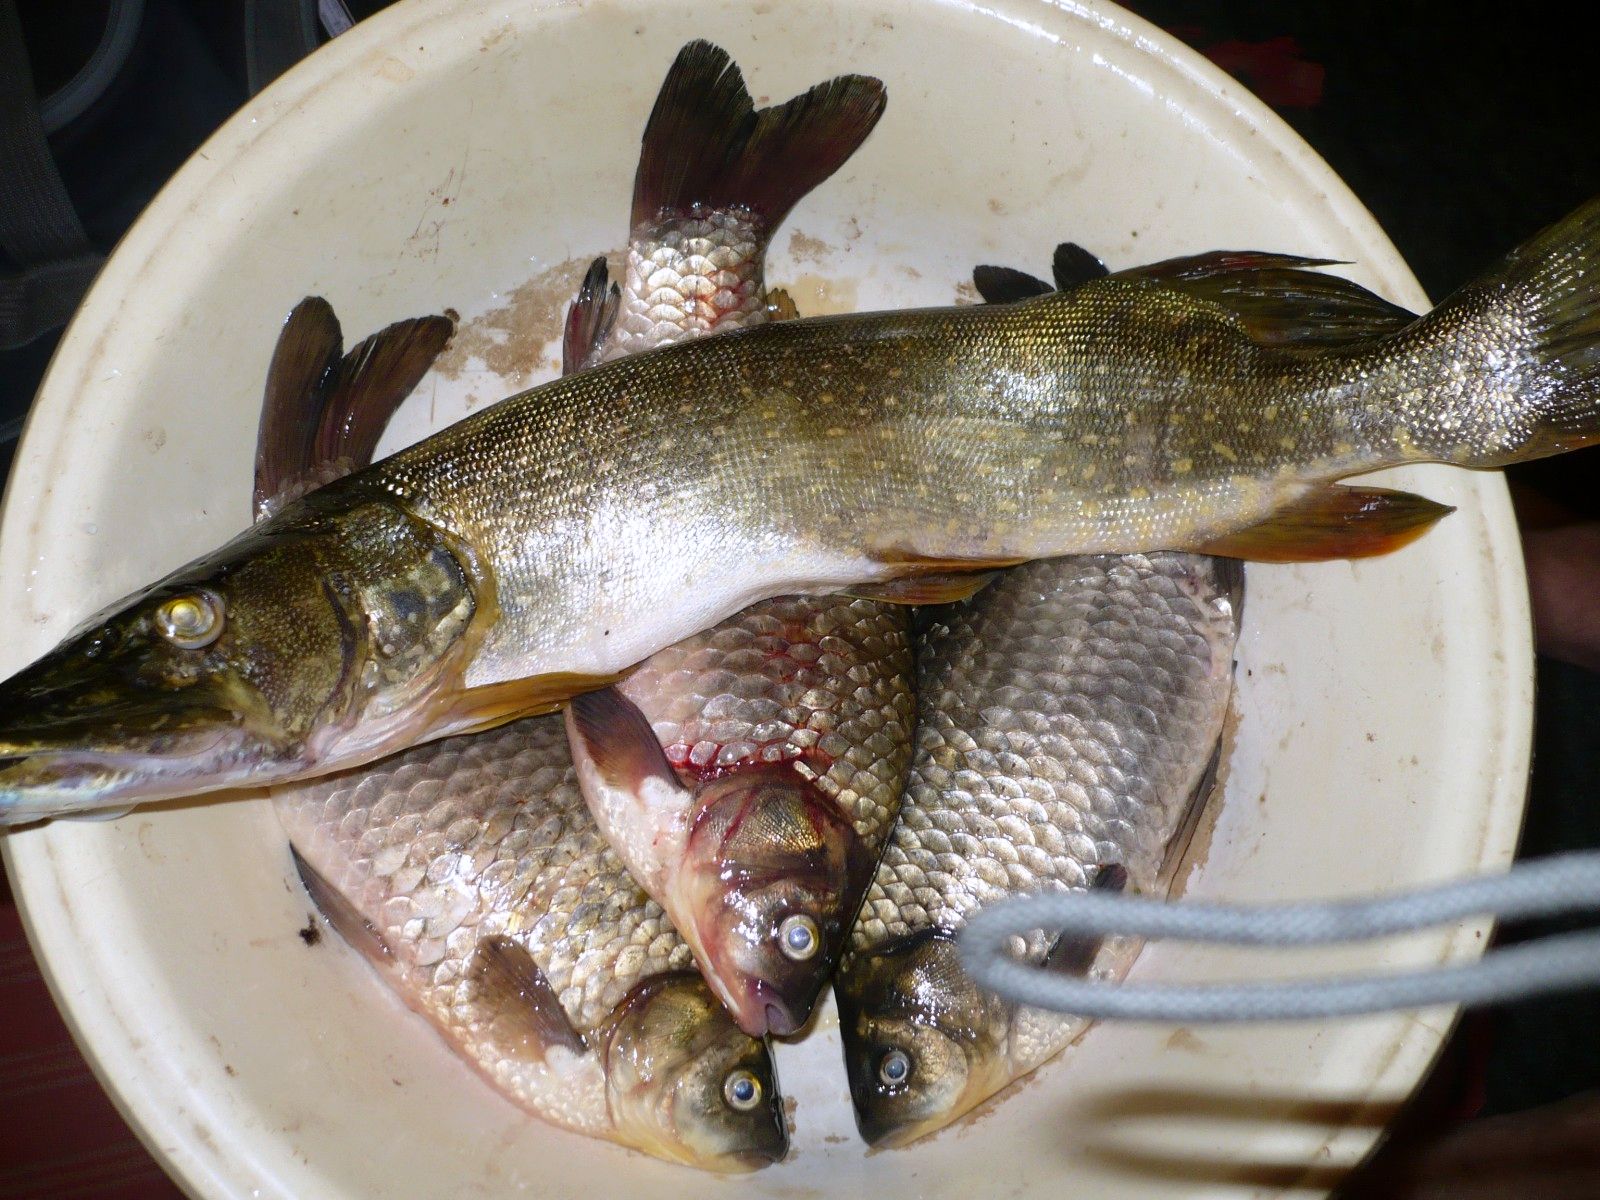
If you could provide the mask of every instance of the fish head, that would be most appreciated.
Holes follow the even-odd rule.
[[[405,691],[455,642],[472,610],[471,592],[452,556],[402,511],[378,503],[334,518],[301,505],[294,520],[269,522],[95,616],[53,651],[0,685],[0,825],[303,775],[350,733],[373,699]]]
[[[602,1031],[608,1104],[620,1137],[643,1150],[669,1160],[728,1173],[754,1170],[782,1159],[788,1151],[787,1125],[772,1059],[765,1041],[741,1032],[698,974],[683,972],[654,977],[635,987],[617,1008]]]
[[[792,1034],[805,1024],[832,971],[873,871],[873,855],[839,806],[791,764],[764,764],[734,771],[700,785],[680,877],[681,908],[704,973],[742,1029],[753,1034]]]
[[[835,985],[848,1081],[860,1134],[872,1146],[901,1146],[943,1127],[1008,1083],[1006,1058],[1013,1006],[978,987],[961,966],[954,939],[942,930],[925,929],[871,951],[853,954],[841,969]]]

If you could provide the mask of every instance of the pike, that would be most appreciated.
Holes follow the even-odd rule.
[[[1600,203],[1592,201],[1506,257],[1490,272],[1401,329],[1307,345],[1305,325],[1360,329],[1372,306],[1331,300],[1310,317],[1266,283],[1236,285],[1223,255],[1195,276],[1118,275],[1014,303],[781,321],[632,356],[531,389],[302,498],[221,548],[121,603],[0,687],[0,818],[8,822],[331,772],[422,741],[549,710],[618,679],[644,657],[768,596],[873,591],[1054,555],[1177,550],[1281,561],[1377,554],[1411,541],[1449,509],[1416,496],[1337,482],[1379,468],[1428,461],[1486,469],[1587,445],[1600,431]]]

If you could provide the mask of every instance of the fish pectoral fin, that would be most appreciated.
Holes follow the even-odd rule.
[[[1045,954],[1042,965],[1048,970],[1065,974],[1084,976],[1088,974],[1103,945],[1104,938],[1060,935]],[[1126,869],[1120,863],[1100,865],[1088,887],[1090,891],[1120,893],[1127,890],[1128,876]]]
[[[768,321],[775,322],[798,319],[800,315],[797,305],[788,291],[781,288],[771,288],[766,292],[766,307]]]
[[[1415,314],[1344,278],[1308,269],[1333,264],[1333,260],[1251,251],[1220,251],[1168,260],[1119,272],[1115,278],[1142,279],[1221,306],[1237,316],[1257,343],[1306,349],[1327,348],[1392,333],[1416,320]]]
[[[866,139],[882,115],[887,96],[881,80],[849,74],[819,85],[780,105],[756,110],[739,69],[725,51],[703,40],[685,44],[670,68],[645,129],[635,181],[632,226],[659,220],[664,210],[686,212],[698,204],[714,209],[748,208],[769,232],[778,226],[795,203],[834,173]]]
[[[1186,548],[1194,552],[1264,562],[1310,562],[1376,556],[1392,552],[1414,541],[1455,508],[1414,494],[1388,489],[1332,485],[1311,493],[1259,524]]]
[[[624,677],[620,674],[596,675],[568,672],[558,672],[464,689],[439,702],[440,727],[450,735],[485,731],[522,718],[556,711],[575,696],[610,686]]]
[[[887,582],[855,584],[840,590],[841,594],[907,605],[923,605],[953,602],[973,595],[993,580],[995,573],[1029,560],[1025,558],[971,559],[929,557],[913,551],[891,549],[874,555],[877,560],[892,571],[895,577]]]
[[[616,283],[609,283],[609,271],[605,258],[601,255],[592,262],[586,273],[577,296],[568,310],[563,333],[563,374],[571,374],[594,364],[614,325],[620,305],[620,289]]]
[[[992,304],[1010,303],[1049,293],[1054,290],[1049,283],[1014,268],[984,264],[974,267],[972,274],[973,284],[984,302]]]
[[[572,1024],[552,985],[525,947],[507,935],[493,935],[479,940],[468,963],[467,974],[476,986],[467,1006],[473,1009],[473,1022],[487,1029],[500,1052],[523,1061],[543,1061],[556,1046],[579,1056],[589,1049],[584,1037]]]
[[[612,686],[575,697],[567,708],[567,726],[575,763],[579,769],[580,780],[630,795],[638,795],[653,782],[682,791],[675,771],[665,755],[651,725],[639,708]]]
[[[1109,272],[1104,262],[1080,245],[1072,242],[1061,242],[1055,249],[1052,260],[1052,273],[1057,290],[1065,291],[1095,279],[1105,277]]]
[[[375,965],[386,968],[394,962],[393,951],[377,927],[369,920],[332,884],[303,857],[298,848],[291,845],[290,850],[295,867],[306,890],[317,909],[332,928],[349,944]]]
[[[455,332],[455,321],[441,314],[396,321],[361,341],[341,358],[328,385],[326,403],[317,428],[313,470],[325,470],[334,463],[347,463],[352,471],[370,464],[380,438],[393,414],[422,380]]]
[[[841,590],[839,594],[857,598],[904,605],[928,605],[950,603],[970,598],[996,578],[997,571],[959,573],[934,573],[910,576],[881,583],[855,585]]]

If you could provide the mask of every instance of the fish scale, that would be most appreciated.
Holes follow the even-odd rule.
[[[504,933],[528,949],[580,1031],[596,1026],[640,980],[656,973],[693,968],[689,951],[657,906],[633,883],[589,817],[567,755],[565,734],[557,717],[520,721],[493,731],[406,752],[362,771],[274,789],[277,807],[287,832],[308,862],[366,914],[379,914],[379,931],[428,1010],[448,1022],[460,998],[471,999],[466,966],[481,939]]]
[[[1018,895],[1089,887],[1121,871],[1122,886],[1152,894],[1163,891],[1180,835],[1208,789],[1202,786],[1227,708],[1238,619],[1237,567],[1202,556],[1160,553],[1052,560],[1018,567],[972,599],[926,617],[918,654],[919,730],[901,813],[853,929],[836,982],[847,1065],[861,1130],[869,1141],[898,1144],[940,1127],[1058,1052],[1084,1027],[1074,1018],[1025,1010],[978,992],[955,959],[953,937],[977,908]],[[1082,951],[1100,976],[1125,971],[1137,946],[1122,942]],[[1038,932],[1015,948],[1036,961],[1062,951]],[[904,1056],[907,1078],[895,1080],[896,1055]]]
[[[651,657],[618,688],[649,720],[668,759],[687,781],[707,773],[736,769],[742,764],[801,760],[821,777],[825,789],[841,806],[875,855],[887,834],[898,804],[906,747],[911,739],[915,701],[910,685],[912,655],[908,624],[903,609],[864,599],[784,597],[751,607],[713,629],[683,641]]]
[[[636,232],[626,252],[623,294],[615,326],[599,357],[609,361],[661,345],[722,330],[739,328],[765,321],[767,300],[763,281],[765,254],[769,229],[744,210],[712,210],[661,219]]]

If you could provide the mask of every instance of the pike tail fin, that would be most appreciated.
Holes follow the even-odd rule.
[[[1447,356],[1468,366],[1468,377],[1480,380],[1467,397],[1467,410],[1449,432],[1449,444],[1428,447],[1436,457],[1468,467],[1495,467],[1561,453],[1600,441],[1600,198],[1595,198],[1516,248],[1485,275],[1460,289],[1414,326],[1417,337],[1440,336]]]

